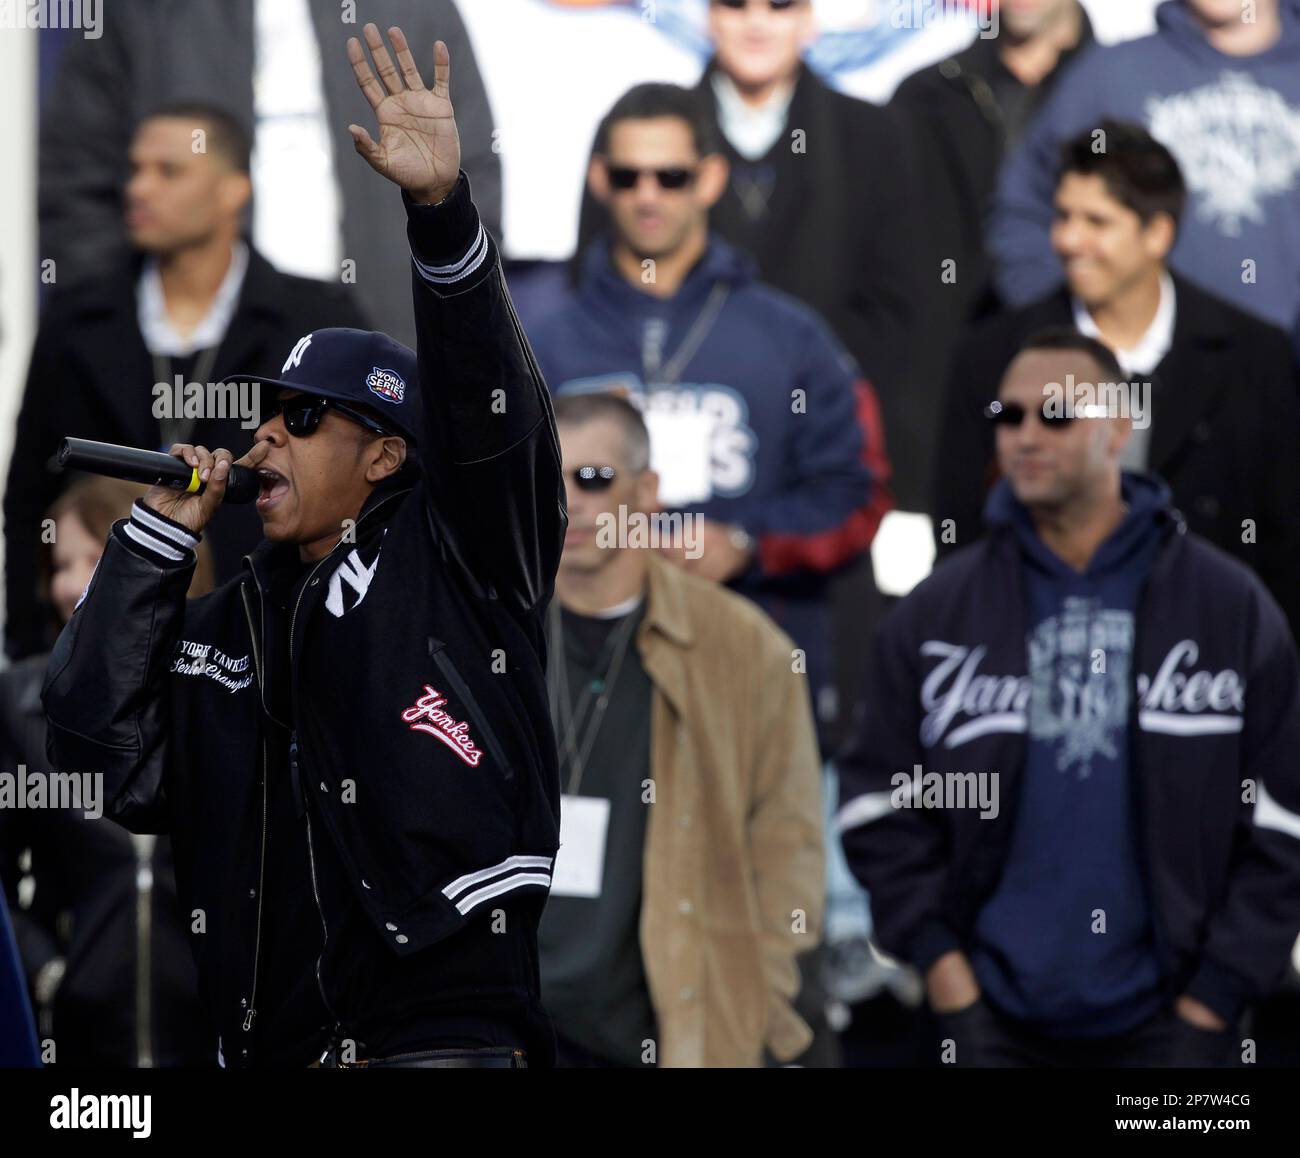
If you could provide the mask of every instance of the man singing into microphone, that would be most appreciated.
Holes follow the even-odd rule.
[[[531,1066],[552,1064],[554,1042],[539,1000],[536,931],[558,842],[558,782],[544,675],[544,620],[566,526],[559,452],[547,392],[504,287],[494,240],[481,227],[460,162],[445,44],[435,45],[434,86],[426,89],[402,32],[391,28],[392,56],[374,25],[364,28],[375,72],[358,40],[348,41],[349,61],[379,123],[379,141],[352,125],[356,150],[378,172],[401,187],[412,251],[419,356],[381,334],[323,329],[300,339],[277,380],[262,383],[276,403],[240,464],[259,471],[265,541],[247,558],[243,577],[186,606],[199,534],[221,504],[233,454],[179,445],[171,452],[199,469],[206,491],[190,496],[156,486],[112,532],[103,559],[52,656],[44,692],[52,758],[60,769],[103,773],[110,814],[134,832],[170,832],[219,1060],[226,1066]]]

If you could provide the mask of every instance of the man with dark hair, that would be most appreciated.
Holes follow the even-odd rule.
[[[840,760],[846,800],[837,818],[850,864],[870,894],[879,944],[920,971],[940,1027],[940,1060],[962,1066],[1151,1066],[1227,1064],[1239,1050],[1238,1019],[1281,982],[1300,923],[1300,666],[1280,609],[1253,573],[1186,529],[1158,478],[1121,469],[1133,422],[1069,386],[1103,382],[1117,367],[1095,340],[1056,329],[1027,339],[985,407],[1003,476],[985,506],[989,535],[957,552],[892,610],[874,644],[866,709],[857,742]]]
[[[43,514],[68,480],[45,469],[61,438],[71,436],[155,449],[190,440],[212,445],[238,445],[256,426],[255,397],[226,396],[234,405],[208,405],[206,388],[236,370],[265,375],[279,369],[286,350],[306,331],[328,326],[359,326],[364,322],[345,287],[287,275],[275,270],[247,239],[241,222],[251,197],[247,138],[233,117],[219,106],[189,100],[159,107],[140,122],[129,145],[124,222],[134,253],[108,273],[73,286],[60,281],[46,307],[33,348],[4,498],[7,649],[12,659],[50,649],[56,619],[38,594],[36,568]],[[232,578],[260,537],[260,525],[252,508],[232,509],[213,529],[211,539],[218,581]]]
[[[168,119],[185,121],[193,125],[191,144],[195,153],[212,152],[234,171],[246,175],[251,171],[251,143],[247,134],[236,118],[223,108],[197,100],[173,100],[153,108],[143,120]]]
[[[997,288],[1004,302],[1013,309],[1035,301],[1059,284],[1062,272],[1053,255],[1054,190],[1061,143],[1113,119],[1139,123],[1173,152],[1184,172],[1191,205],[1169,263],[1184,279],[1289,332],[1300,313],[1300,171],[1295,143],[1300,134],[1300,0],[1168,0],[1157,7],[1154,34],[1105,46],[1092,44],[1068,70],[1002,170],[986,230]]]
[[[575,296],[530,331],[537,354],[553,393],[619,390],[643,407],[650,430],[662,501],[668,508],[703,516],[700,557],[678,557],[689,571],[730,585],[759,602],[799,646],[816,697],[828,687],[830,639],[828,576],[866,551],[889,499],[880,484],[888,472],[874,394],[821,318],[806,306],[757,281],[752,262],[709,231],[709,214],[727,185],[727,161],[718,153],[702,153],[689,93],[672,85],[644,85],[624,96],[604,120],[603,149],[591,158],[588,187],[609,213],[610,233],[592,242],[584,255],[582,281]],[[834,704],[821,697],[819,716],[824,725],[833,717]]]
[[[112,268],[130,242],[122,228],[123,161],[133,125],[162,102],[195,100],[226,105],[252,142],[252,178],[257,190],[249,225],[250,241],[278,270],[352,287],[364,314],[406,345],[414,344],[414,318],[406,292],[408,250],[400,223],[373,211],[371,186],[353,164],[345,123],[365,110],[347,77],[333,67],[359,19],[403,27],[417,44],[443,38],[458,62],[459,115],[464,136],[465,164],[488,230],[500,236],[501,170],[493,117],[471,42],[454,0],[365,0],[364,5],[327,0],[116,0],[104,5],[99,39],[70,38],[41,111],[39,193],[41,253],[55,260],[61,285],[92,279]]]
[[[154,487],[113,530],[94,576],[55,648],[43,691],[53,764],[103,774],[106,813],[135,832],[172,832],[185,910],[191,912],[200,989],[211,1019],[213,1055],[230,1067],[522,1068],[552,1061],[554,1038],[539,999],[536,934],[558,842],[559,794],[544,672],[546,614],[567,522],[551,403],[504,286],[496,244],[479,219],[461,163],[446,44],[434,45],[433,85],[427,88],[401,29],[389,29],[393,53],[370,23],[349,47],[351,70],[379,125],[378,138],[351,124],[355,152],[399,190],[411,249],[411,292],[420,330],[418,355],[381,333],[327,327],[300,336],[279,371],[259,380],[275,397],[240,465],[257,471],[264,537],[239,577],[185,605],[197,541],[223,503],[234,454],[181,442],[171,449],[207,484],[196,494]]]
[[[912,169],[912,141],[889,112],[835,90],[805,64],[802,55],[817,35],[812,0],[710,0],[707,30],[715,51],[693,93],[697,109],[680,113],[693,124],[702,156],[717,150],[727,161],[730,178],[710,212],[710,227],[717,236],[754,258],[762,280],[808,304],[824,318],[877,391],[899,471],[893,487],[905,509],[919,509],[925,497],[932,408],[925,382],[913,373],[921,316],[915,305],[919,276],[915,255],[922,227],[914,208],[917,185]],[[589,188],[583,207],[578,260],[589,242],[608,227],[608,214]]]
[[[816,946],[825,892],[818,758],[806,679],[789,662],[794,643],[749,601],[671,565],[645,536],[618,536],[615,527],[663,526],[645,422],[632,404],[609,392],[562,395],[554,402],[568,496],[569,524],[548,623],[548,687],[560,751],[563,844],[539,934],[543,1001],[555,1021],[561,1065],[759,1066],[767,1052],[783,1063],[798,1056],[812,1037],[795,1004],[800,982],[796,956]],[[700,978],[726,977],[726,995]]]
[[[1181,169],[1170,150],[1137,124],[1107,119],[1097,126],[1062,143],[1060,169],[1061,176],[1100,177],[1113,197],[1137,214],[1144,227],[1162,213],[1177,233],[1188,199]]]
[[[598,125],[593,147],[595,156],[608,156],[612,128],[620,122],[670,117],[685,122],[690,132],[693,147],[700,157],[711,157],[719,152],[718,132],[694,93],[677,85],[666,83],[647,82],[629,89],[618,99]]]
[[[1051,237],[1067,286],[1029,306],[1000,315],[972,331],[958,349],[943,415],[933,511],[938,550],[942,556],[980,534],[980,508],[995,476],[994,442],[980,412],[1025,337],[1047,326],[1071,326],[1103,342],[1117,357],[1134,421],[1122,458],[1125,468],[1153,471],[1165,479],[1189,528],[1254,568],[1287,615],[1294,631],[1300,632],[1300,468],[1294,449],[1300,430],[1296,360],[1287,335],[1171,272],[1166,263],[1180,228],[1186,193],[1179,167],[1168,149],[1137,125],[1107,121],[1064,144]]]

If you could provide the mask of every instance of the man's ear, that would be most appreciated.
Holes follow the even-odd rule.
[[[377,452],[372,458],[365,475],[367,481],[373,484],[378,483],[400,471],[406,459],[407,451],[405,440],[399,436],[389,436],[382,439]]]
[[[658,473],[651,469],[647,469],[638,476],[636,483],[636,498],[638,509],[644,512],[654,512],[662,509],[659,499],[659,488],[660,482]]]
[[[587,178],[588,187],[593,197],[602,205],[608,204],[610,192],[607,160],[599,154],[594,154],[589,162]]]
[[[711,209],[725,192],[729,178],[729,163],[722,154],[716,153],[704,156],[699,163],[696,176],[696,198],[703,208]]]
[[[252,188],[250,177],[246,174],[231,171],[223,176],[219,194],[224,210],[228,215],[238,217],[251,202]]]
[[[1143,228],[1143,240],[1144,246],[1150,256],[1163,261],[1172,250],[1177,239],[1177,230],[1173,218],[1168,213],[1157,212]]]
[[[1120,416],[1110,419],[1109,443],[1111,452],[1116,458],[1120,456],[1132,437],[1133,425],[1131,418]]]

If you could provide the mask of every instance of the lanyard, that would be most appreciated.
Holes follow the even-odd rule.
[[[730,285],[720,282],[713,287],[708,298],[675,353],[665,364],[662,360],[664,340],[666,336],[666,324],[654,325],[648,328],[643,342],[642,357],[643,380],[648,391],[657,385],[675,385],[681,374],[711,331],[730,293]]]
[[[635,611],[630,612],[606,640],[600,658],[608,656],[603,675],[587,682],[576,705],[572,704],[567,675],[567,657],[564,649],[558,600],[552,599],[548,616],[548,652],[553,661],[548,666],[548,690],[550,697],[552,718],[560,723],[561,735],[559,749],[562,770],[566,765],[571,769],[567,794],[576,794],[631,641],[637,617]]]

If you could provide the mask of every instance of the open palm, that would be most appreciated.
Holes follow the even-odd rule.
[[[439,40],[434,47],[434,88],[426,88],[401,28],[389,28],[389,36],[397,59],[395,64],[376,25],[367,23],[362,31],[375,65],[373,72],[360,42],[354,37],[347,41],[348,57],[361,90],[375,112],[380,133],[377,144],[363,126],[349,125],[357,152],[379,173],[403,188],[418,202],[438,202],[455,188],[460,166],[460,143],[449,94],[450,60],[446,44]]]

